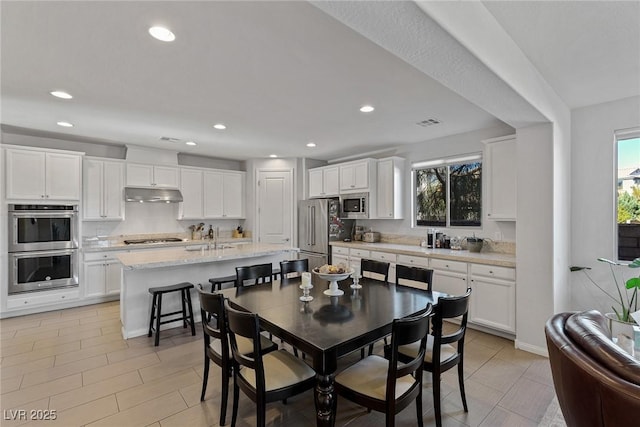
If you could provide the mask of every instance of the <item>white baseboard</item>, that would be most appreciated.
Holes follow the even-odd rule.
[[[65,309],[91,305],[112,301],[120,300],[119,294],[114,294],[116,295],[99,296],[73,300],[63,303],[56,303],[37,306],[24,309],[14,309],[5,311],[0,314],[0,319],[21,316]]]
[[[548,353],[548,349],[545,347],[541,347],[522,342],[516,339],[515,342],[515,347],[518,349],[525,351],[545,357],[549,358]]]

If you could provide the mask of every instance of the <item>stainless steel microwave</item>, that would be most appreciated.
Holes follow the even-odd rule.
[[[341,217],[351,219],[365,219],[369,218],[369,193],[353,193],[355,194],[340,195],[341,205]]]

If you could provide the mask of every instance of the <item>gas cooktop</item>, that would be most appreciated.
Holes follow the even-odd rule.
[[[160,238],[142,239],[124,240],[124,243],[128,245],[133,244],[142,244],[161,243],[183,242],[183,239],[171,237],[167,237],[169,238]]]

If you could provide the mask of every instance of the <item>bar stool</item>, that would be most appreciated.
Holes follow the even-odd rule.
[[[155,346],[159,346],[160,325],[180,320],[182,320],[185,329],[188,322],[191,327],[192,336],[195,335],[195,330],[192,306],[190,293],[190,289],[194,288],[194,285],[188,282],[184,282],[173,285],[149,288],[149,292],[153,297],[150,318],[148,337],[152,337],[152,333],[155,329]],[[182,310],[164,314],[161,313],[162,305],[162,295],[166,293],[177,292],[181,292],[181,298]],[[176,317],[161,322],[161,318],[178,314],[182,316]],[[187,317],[187,306],[189,312]]]
[[[236,278],[236,274],[233,275],[211,278],[208,280],[211,284],[211,292],[213,292],[217,290],[221,290],[223,284],[226,283],[233,283],[235,287]]]

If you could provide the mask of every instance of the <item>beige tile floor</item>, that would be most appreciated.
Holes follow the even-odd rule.
[[[181,328],[162,331],[160,347],[154,347],[151,338],[143,337],[123,341],[119,329],[119,304],[115,302],[0,320],[0,402],[2,426],[30,425],[55,426],[218,426],[220,369],[212,363],[206,401],[199,401],[203,371],[202,333],[200,327],[195,338]],[[535,426],[546,423],[555,395],[547,359],[514,349],[511,341],[471,330],[466,339],[465,376],[469,413],[462,410],[455,370],[443,375],[443,426]],[[274,403],[267,407],[267,423],[272,426],[315,426],[313,395],[310,391],[289,400],[288,404]],[[336,426],[383,426],[385,417],[339,398]],[[425,374],[423,405],[425,426],[435,426],[430,375]],[[241,394],[238,426],[255,426],[254,405]],[[396,426],[416,426],[415,406],[411,406],[396,417]],[[55,411],[56,419],[39,421],[30,418],[47,415],[47,411]],[[358,353],[341,360],[344,366],[358,359]],[[227,423],[230,422],[231,402],[229,402]]]

